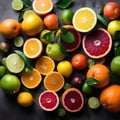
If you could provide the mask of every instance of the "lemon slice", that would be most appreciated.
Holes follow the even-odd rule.
[[[23,4],[22,0],[13,0],[12,3],[12,7],[13,9],[18,11],[22,9],[23,8]]]
[[[6,65],[9,71],[13,73],[19,73],[24,69],[25,63],[23,59],[18,55],[15,53],[11,53],[13,54],[8,55],[6,59]]]

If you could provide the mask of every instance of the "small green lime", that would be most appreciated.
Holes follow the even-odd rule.
[[[66,112],[63,108],[59,108],[57,112],[57,113],[59,116],[60,117],[64,117],[66,113]]]
[[[72,10],[68,9],[67,9],[63,11],[61,15],[62,20],[64,24],[71,24],[72,23],[72,19],[74,14]]]
[[[89,68],[95,64],[95,61],[92,59],[88,59],[88,66]]]
[[[6,58],[5,56],[2,60],[2,65],[6,66]]]
[[[12,3],[12,7],[13,9],[18,11],[22,9],[23,8],[23,4],[22,0],[13,0]]]
[[[90,97],[88,100],[88,104],[91,109],[96,109],[100,106],[100,102],[98,98],[96,97]]]
[[[1,65],[0,66],[0,77],[1,77],[5,74],[7,69],[6,68],[5,66]]]
[[[90,86],[86,83],[84,83],[82,87],[82,92],[87,95],[91,94],[93,90],[91,86]]]
[[[65,83],[64,87],[62,88],[66,89],[71,88],[71,84],[69,83]]]
[[[23,37],[19,36],[17,36],[14,40],[14,45],[17,47],[22,47],[24,43]]]

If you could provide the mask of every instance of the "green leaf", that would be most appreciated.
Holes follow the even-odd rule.
[[[60,48],[63,54],[64,53],[66,55],[68,55],[68,53],[64,47],[60,44]]]
[[[23,20],[23,16],[24,12],[20,12],[18,17],[18,21],[21,22]]]
[[[65,9],[70,6],[70,4],[74,1],[70,0],[60,0],[55,4],[56,6],[57,7],[63,9]]]
[[[86,80],[86,83],[91,86],[95,85],[99,83],[99,81],[93,78],[90,78]]]
[[[23,4],[27,7],[32,6],[32,1],[30,0],[22,0]]]
[[[97,19],[105,26],[109,25],[108,24],[108,23],[104,16],[103,16],[99,14],[97,14]]]
[[[115,56],[119,56],[120,54],[120,46],[116,48],[115,49]]]
[[[103,11],[105,4],[102,4],[100,9],[99,14],[103,14]]]
[[[120,38],[120,31],[116,31],[114,35],[113,36],[113,40],[119,40]]]

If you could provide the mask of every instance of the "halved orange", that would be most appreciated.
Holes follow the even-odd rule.
[[[87,32],[93,29],[95,26],[97,22],[97,18],[96,14],[94,10],[88,7],[83,7],[79,9],[78,9],[75,13],[73,17],[73,22],[72,20],[73,24],[73,25],[77,31],[78,30],[80,32]]]
[[[41,56],[41,58],[40,56],[36,62],[35,67],[42,75],[46,75],[52,72],[53,72],[53,71],[55,67],[55,63],[54,62],[50,57],[46,56]]]
[[[64,84],[64,80],[65,82],[64,78],[61,73],[55,71],[45,76],[44,81],[44,87],[49,90],[55,91],[56,92],[60,90],[63,86]]]
[[[34,0],[32,6],[34,11],[38,14],[42,16],[42,15],[46,15],[47,13],[51,12],[53,8],[53,4],[52,0]]]
[[[38,70],[34,68],[33,69],[30,73],[26,74],[22,74],[21,77],[21,81],[23,85],[27,88],[32,89],[37,87],[40,83],[42,79],[42,77]]]
[[[23,46],[23,51],[25,55],[29,58],[34,59],[32,58],[36,58],[42,54],[43,48],[42,42],[38,39],[36,38],[28,38],[30,39],[26,40]]]

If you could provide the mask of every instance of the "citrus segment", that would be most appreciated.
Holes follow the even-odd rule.
[[[53,92],[55,91],[46,90],[40,94],[39,98],[38,102],[39,100],[39,104],[42,109],[46,111],[52,111],[56,109],[58,107],[59,103],[59,98],[57,94],[58,93]]]
[[[34,0],[32,5],[33,7],[33,9],[36,13],[40,15],[44,15],[52,11],[53,7],[53,3],[52,0]]]
[[[43,50],[43,46],[40,40],[36,38],[31,38],[27,40],[26,40],[23,46],[23,51],[24,53],[27,57],[32,59],[37,57],[41,55]]]
[[[21,77],[21,81],[26,88],[32,89],[38,86],[40,83],[42,79],[42,77],[38,70],[37,71],[34,67],[33,69],[30,73],[26,74],[22,74]]]
[[[63,75],[58,72],[55,72],[55,71],[47,75],[44,79],[44,85],[46,89],[51,90],[57,92],[58,91],[63,87],[64,83],[64,77],[62,76]]]
[[[94,58],[96,59],[101,58],[107,55],[110,51],[112,47],[112,39],[109,33],[103,28],[100,28],[96,29],[86,34],[85,35],[83,38],[82,44],[84,52],[89,56],[89,57]]]
[[[70,112],[76,112],[80,111],[83,107],[84,103],[84,99],[82,93],[76,88],[69,88],[67,89],[66,89],[62,95],[62,104],[65,109]]]
[[[42,56],[39,58],[38,59],[36,62],[35,66],[38,71],[43,75],[46,75],[52,72],[53,72],[53,71],[55,67],[55,63],[54,62],[50,57],[46,56]]]
[[[84,8],[81,8],[75,12],[74,16],[73,17],[73,25],[75,28],[77,30],[81,32],[87,32],[93,29],[95,26],[97,22],[97,17],[95,11],[93,9],[86,7],[82,7]]]
[[[19,73],[24,69],[25,63],[23,59],[18,55],[15,53],[11,53],[13,54],[8,55],[6,59],[6,65],[9,71],[13,73]]]

